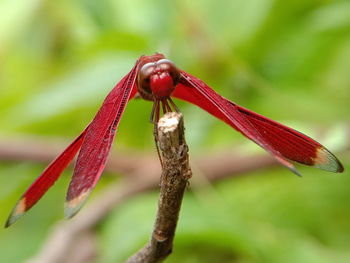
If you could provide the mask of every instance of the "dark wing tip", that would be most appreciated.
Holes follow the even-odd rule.
[[[26,206],[25,197],[24,197],[22,198],[21,198],[13,209],[7,220],[5,224],[5,228],[7,228],[13,224],[24,215],[27,210],[28,210]]]
[[[65,203],[64,213],[66,218],[69,219],[75,216],[79,211],[85,203],[91,192],[91,189],[86,189],[88,190],[83,191],[80,195],[72,199],[67,199]]]
[[[321,146],[317,149],[316,153],[316,157],[313,158],[313,162],[314,162],[312,166],[317,167],[317,168],[331,172],[337,173],[341,173],[345,170],[343,166],[337,158],[329,151],[325,148],[325,147]]]

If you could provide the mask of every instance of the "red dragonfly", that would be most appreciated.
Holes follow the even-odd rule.
[[[99,179],[103,171],[120,120],[128,101],[138,95],[147,100],[153,101],[153,106],[151,119],[156,124],[159,118],[160,112],[179,111],[171,98],[172,97],[187,101],[196,105],[223,121],[266,150],[282,164],[296,174],[300,175],[290,160],[332,172],[343,172],[343,166],[333,154],[316,141],[297,131],[240,106],[221,96],[199,79],[177,68],[174,63],[167,59],[161,54],[157,53],[150,56],[141,56],[131,70],[114,88],[108,95],[93,120],[77,138],[55,159],[31,185],[22,196],[12,211],[6,223],[6,228],[14,223],[40,199],[54,183],[79,151],[72,178],[68,189],[65,206],[65,216],[70,219],[79,211]]]

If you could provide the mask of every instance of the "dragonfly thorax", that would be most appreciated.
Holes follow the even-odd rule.
[[[161,54],[157,54],[151,57],[156,61],[145,61],[145,64],[141,65],[138,74],[138,80],[137,85],[138,91],[140,95],[143,99],[155,101],[156,100],[161,100],[169,97],[174,90],[179,80],[180,74],[174,63],[169,60],[164,58]]]

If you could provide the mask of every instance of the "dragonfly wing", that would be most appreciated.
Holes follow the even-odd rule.
[[[11,225],[21,217],[42,197],[55,182],[74,157],[79,150],[83,142],[84,138],[86,134],[86,129],[52,162],[24,193],[13,209],[7,221],[5,226],[8,227]]]
[[[343,172],[344,168],[338,159],[325,147],[316,141],[300,132],[286,126],[242,107],[236,105],[238,111],[244,115],[262,135],[263,133],[265,137],[270,143],[276,149],[285,157],[289,159],[305,165],[312,166],[328,171],[335,172]]]
[[[78,156],[73,176],[68,189],[65,207],[65,214],[68,219],[76,214],[82,206],[99,179],[105,166],[106,161],[121,117],[128,101],[132,97],[136,94],[136,87],[135,82],[137,74],[138,61],[133,68],[114,88],[105,99],[100,109],[93,120],[88,127],[85,138]]]
[[[182,70],[180,82],[174,91],[173,96],[190,102],[202,108],[218,118],[224,121],[247,137],[255,142],[273,155],[277,160],[295,173],[299,175],[293,164],[288,161],[291,160],[307,165],[312,166],[333,172],[342,172],[343,168],[341,164],[333,154],[329,152],[326,148],[317,142],[301,133],[279,123],[237,105],[218,94],[203,82],[195,77],[183,71]]]

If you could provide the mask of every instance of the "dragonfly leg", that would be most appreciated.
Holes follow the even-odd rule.
[[[159,148],[158,143],[159,142],[158,135],[158,123],[160,116],[160,101],[158,100],[156,100],[153,105],[151,118],[154,125],[154,130],[153,130],[155,142],[157,152],[159,160],[160,160],[161,166],[163,169],[163,164]]]
[[[168,99],[168,100],[173,108],[174,108],[175,112],[180,112],[179,108],[178,108],[171,98],[170,96]]]

